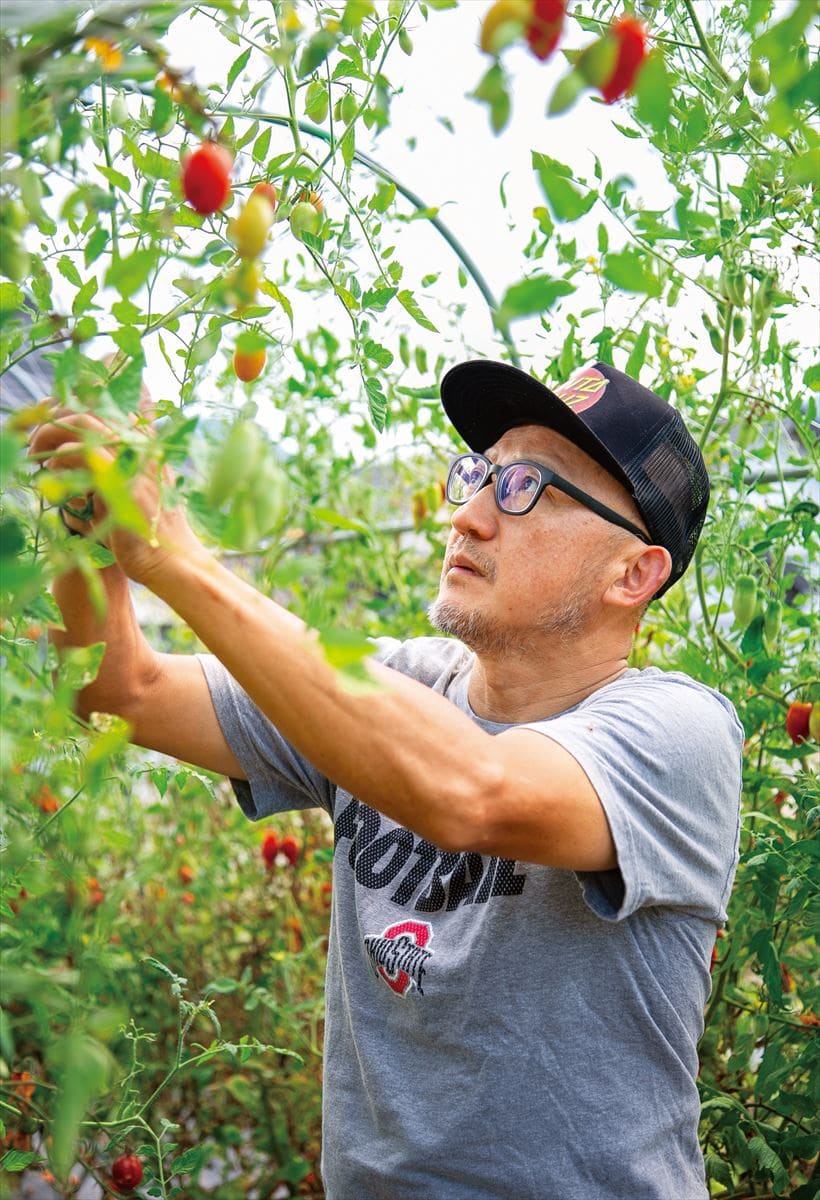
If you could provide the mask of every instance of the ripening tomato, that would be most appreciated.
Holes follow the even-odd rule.
[[[272,183],[262,181],[256,184],[252,190],[251,195],[261,195],[268,201],[274,211],[277,205],[278,197],[277,189]]]
[[[795,701],[790,704],[786,718],[786,729],[790,738],[795,745],[800,745],[809,738],[810,722],[812,711],[812,704],[805,702]]]
[[[528,28],[532,18],[533,8],[533,0],[498,0],[488,9],[483,19],[480,34],[480,48],[485,53],[496,55]]]
[[[232,155],[226,148],[209,140],[185,158],[182,176],[182,188],[186,199],[197,212],[204,215],[211,214],[224,207],[230,196],[230,176],[233,163]]]
[[[246,259],[254,259],[261,253],[265,246],[274,217],[274,210],[267,198],[259,192],[250,196],[236,219],[229,222],[229,235],[240,256]]]
[[[567,0],[534,0],[532,19],[526,30],[526,38],[532,52],[542,61],[547,60],[555,48],[560,38],[563,27]]]
[[[143,1177],[143,1169],[141,1161],[135,1154],[123,1155],[116,1159],[112,1165],[112,1182],[115,1189],[121,1193],[126,1193],[131,1191],[139,1185]]]
[[[190,865],[184,864],[179,867],[179,877],[182,883],[188,884],[192,882],[195,876],[195,871]]]
[[[266,360],[266,351],[262,349],[244,352],[236,349],[233,356],[233,367],[237,378],[244,382],[251,382],[257,379],[264,368]]]
[[[303,190],[299,196],[299,201],[311,204],[321,215],[324,211],[324,203],[319,194],[314,190]]]
[[[304,233],[318,235],[322,222],[321,214],[309,201],[301,201],[294,206],[290,216],[290,224],[293,232],[300,240]]]
[[[641,21],[631,15],[623,15],[611,24],[608,37],[614,38],[617,48],[617,55],[612,74],[601,86],[601,92],[605,101],[611,104],[629,91],[635,82],[638,72],[646,57],[646,29]]]

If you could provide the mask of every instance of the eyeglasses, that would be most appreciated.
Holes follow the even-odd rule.
[[[525,460],[499,466],[480,454],[472,453],[458,456],[451,462],[446,487],[446,495],[449,502],[456,505],[464,504],[490,483],[495,475],[495,499],[498,509],[508,515],[522,516],[531,511],[547,487],[552,486],[568,495],[608,521],[632,533],[648,545],[653,544],[648,536],[633,523],[541,464]]]

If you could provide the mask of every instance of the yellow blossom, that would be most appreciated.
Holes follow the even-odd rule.
[[[122,52],[113,43],[106,39],[94,37],[89,37],[84,40],[84,49],[95,54],[102,64],[104,70],[109,71],[116,70],[123,62]]]

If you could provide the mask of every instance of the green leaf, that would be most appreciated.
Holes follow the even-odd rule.
[[[547,115],[558,115],[568,110],[575,102],[588,85],[582,74],[575,69],[560,80],[553,93],[547,108]]]
[[[120,350],[131,357],[138,356],[141,352],[141,336],[139,330],[132,326],[123,326],[112,332],[110,336]]]
[[[105,279],[106,285],[114,287],[125,299],[134,294],[145,284],[157,260],[157,255],[155,249],[145,249],[137,250],[129,256],[112,262]]]
[[[751,1138],[747,1144],[747,1148],[752,1155],[759,1170],[771,1176],[774,1190],[776,1194],[781,1194],[787,1191],[790,1185],[789,1175],[780,1158],[762,1136],[757,1135]]]
[[[570,222],[578,219],[591,209],[597,198],[597,193],[594,189],[582,194],[571,180],[571,170],[566,165],[544,154],[532,151],[532,162],[545,197],[556,220]]]
[[[342,27],[346,32],[354,32],[360,28],[365,18],[371,16],[374,10],[373,0],[347,0],[341,21]]]
[[[624,251],[606,254],[603,265],[603,276],[623,291],[644,293],[650,296],[659,296],[661,291],[661,283],[658,277],[653,273],[645,255],[638,250],[628,247]]]
[[[375,194],[370,200],[368,205],[371,210],[380,213],[385,213],[394,200],[396,193],[396,184],[392,182],[380,182],[377,186]]]
[[[316,506],[311,509],[312,517],[335,528],[365,534],[370,533],[369,526],[360,520],[350,517],[324,506]]]
[[[490,117],[491,125],[495,133],[501,132],[508,122],[511,109],[511,102],[507,87],[506,77],[500,64],[496,62],[489,69],[482,78],[473,93],[472,97],[487,104],[490,110]]]
[[[0,1160],[0,1170],[2,1170],[14,1173],[22,1171],[39,1157],[37,1153],[32,1151],[24,1151],[11,1149],[7,1151]]]
[[[302,78],[316,70],[326,59],[336,44],[336,37],[332,32],[326,29],[320,29],[309,41],[304,49],[299,63],[298,72],[299,77]]]
[[[65,650],[61,653],[59,673],[61,681],[74,691],[89,685],[98,675],[106,647],[104,641],[81,647],[72,647]]]
[[[210,331],[195,342],[190,349],[190,363],[194,366],[199,366],[210,361],[216,353],[221,339],[221,327]]]
[[[293,325],[293,311],[291,303],[284,293],[275,284],[268,280],[263,280],[260,286],[260,291],[274,299],[283,309],[287,315],[292,329]]]
[[[272,126],[268,124],[256,140],[252,150],[252,158],[258,164],[263,163],[268,155],[272,132]]]
[[[139,405],[144,361],[140,344],[137,351],[137,355],[115,376],[108,382],[108,390],[114,402],[119,410],[124,413],[136,412]]]
[[[227,76],[227,90],[230,90],[236,80],[248,64],[252,48],[249,46],[236,58],[229,68]]]
[[[648,58],[641,68],[637,78],[635,93],[637,100],[636,115],[639,120],[651,126],[656,133],[662,132],[668,125],[672,102],[672,92],[663,54],[656,49]]]
[[[72,307],[72,314],[79,315],[86,310],[89,306],[98,289],[97,279],[92,276],[80,289],[73,300]]]
[[[438,332],[436,327],[424,314],[410,290],[402,290],[397,295],[397,299],[416,322],[421,326],[433,332]]]
[[[13,312],[22,308],[24,301],[24,292],[14,283],[4,281],[0,283],[0,312]]]
[[[374,427],[380,432],[385,429],[387,421],[388,402],[380,381],[372,376],[364,376],[363,380],[367,395],[370,414]]]
[[[334,628],[319,628],[319,642],[327,663],[343,675],[344,679],[356,690],[378,690],[379,684],[368,671],[365,665],[366,660],[372,657],[374,652],[373,643],[364,635],[354,630]]]
[[[78,288],[82,285],[82,280],[77,268],[71,259],[66,255],[62,255],[58,261],[57,268],[61,275]]]
[[[362,348],[364,353],[367,358],[375,362],[381,367],[385,369],[391,365],[395,357],[390,350],[380,344],[368,339],[364,343]]]
[[[390,288],[382,287],[365,291],[361,299],[362,307],[376,311],[384,311],[388,304],[397,294],[398,288]]]
[[[625,369],[626,374],[637,380],[644,363],[650,334],[650,327],[648,323],[644,323],[642,330],[636,339],[632,350],[629,356]]]
[[[92,232],[84,248],[84,261],[86,267],[90,266],[93,262],[97,260],[107,247],[109,240],[109,231],[100,224]]]
[[[550,310],[560,298],[575,291],[574,286],[567,281],[544,274],[525,279],[511,286],[504,295],[501,306],[500,315],[507,320],[536,315]]]
[[[355,152],[355,131],[353,126],[350,126],[341,141],[340,145],[345,166],[349,171],[354,160]]]
[[[132,181],[124,174],[111,167],[96,164],[97,171],[116,187],[127,194],[131,192],[133,185]]]

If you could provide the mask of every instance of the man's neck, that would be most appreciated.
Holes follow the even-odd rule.
[[[468,695],[472,711],[481,718],[501,723],[519,723],[552,717],[576,705],[593,693],[618,678],[628,667],[626,653],[619,653],[586,642],[569,644],[563,640],[558,646],[545,648],[544,654],[532,654],[513,659],[506,655],[498,660],[477,654],[470,676]]]

